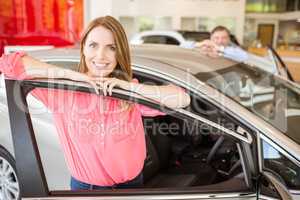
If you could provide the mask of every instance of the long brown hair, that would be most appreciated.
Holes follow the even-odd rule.
[[[130,51],[126,34],[122,26],[116,19],[111,16],[100,17],[95,19],[90,22],[88,26],[85,30],[82,36],[80,44],[80,55],[79,72],[83,73],[87,72],[87,67],[85,61],[85,57],[83,53],[84,48],[87,36],[93,29],[99,26],[102,26],[112,32],[115,41],[116,47],[116,55],[117,65],[113,72],[109,75],[112,77],[115,77],[122,80],[131,81],[132,79],[132,71],[131,66]]]

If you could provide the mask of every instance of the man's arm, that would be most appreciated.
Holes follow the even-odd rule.
[[[204,40],[196,45],[195,47],[199,48],[201,53],[210,57],[214,57],[213,58],[222,56],[226,58],[227,58],[240,62],[246,61],[248,58],[248,53],[244,50],[241,48],[237,46],[229,46],[225,47],[223,46],[219,46],[212,41],[210,40]]]
[[[237,46],[231,46],[223,47],[225,46],[221,46],[219,47],[218,48],[218,52],[223,56],[226,58],[227,58],[231,59],[235,61],[242,62],[247,61],[249,57],[247,52],[241,48]]]

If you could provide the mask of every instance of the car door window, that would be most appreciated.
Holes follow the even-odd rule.
[[[280,152],[273,146],[269,143],[263,139],[262,143],[263,161],[263,165],[265,169],[270,170],[277,175],[278,175],[279,178],[289,189],[294,190],[300,190],[300,167],[298,166],[288,158]]]

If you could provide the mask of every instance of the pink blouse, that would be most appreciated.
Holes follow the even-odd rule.
[[[128,181],[133,179],[142,171],[146,155],[145,134],[142,120],[142,116],[151,116],[164,115],[164,113],[135,103],[131,103],[129,108],[123,109],[120,100],[110,97],[100,96],[95,94],[73,91],[55,89],[37,88],[30,93],[42,101],[53,114],[55,124],[60,140],[68,167],[72,176],[80,181],[91,184],[103,186],[109,186]],[[25,54],[19,52],[8,55],[3,55],[0,59],[0,71],[4,73],[6,77],[21,80],[27,78],[21,58]]]

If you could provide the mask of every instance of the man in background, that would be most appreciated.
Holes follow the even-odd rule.
[[[226,27],[222,26],[216,26],[211,32],[210,39],[208,39],[196,44],[195,47],[199,48],[201,53],[205,55],[209,56],[213,58],[219,57],[223,57],[239,62],[247,62],[248,64],[256,66],[271,73],[275,74],[279,74],[279,73],[276,67],[276,64],[272,62],[269,58],[257,56],[246,51],[236,44],[231,41],[230,35],[230,31]]]
[[[240,47],[232,42],[230,38],[230,32],[226,27],[222,26],[216,26],[211,32],[210,38],[209,40],[205,40],[197,44],[196,47],[200,48],[200,49],[202,53],[211,57],[216,57],[223,56],[230,59],[241,62],[247,60],[248,58],[248,53],[245,51]]]
[[[212,41],[219,46],[229,46],[231,44],[230,33],[228,29],[226,27],[222,26],[216,26],[211,32],[210,40]]]

